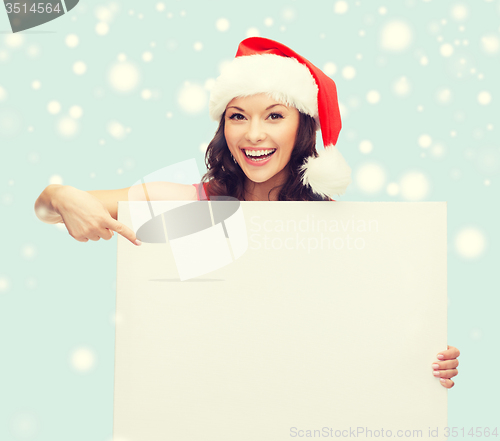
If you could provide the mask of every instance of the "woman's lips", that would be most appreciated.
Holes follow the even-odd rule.
[[[244,158],[247,163],[253,166],[261,166],[267,164],[270,160],[276,151],[276,149],[242,149]],[[245,150],[250,151],[256,152],[257,151],[268,151],[268,150],[272,151],[271,153],[267,155],[263,155],[254,159],[246,155]]]

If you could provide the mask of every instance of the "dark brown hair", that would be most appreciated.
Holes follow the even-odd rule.
[[[208,182],[207,196],[230,196],[242,201],[244,200],[244,185],[246,177],[239,165],[233,161],[224,135],[225,119],[224,111],[215,135],[207,148],[205,156],[205,162],[208,172],[202,177],[202,182]],[[272,190],[281,186],[278,196],[278,201],[314,201],[329,200],[329,198],[317,195],[309,187],[302,184],[300,168],[308,156],[318,156],[315,146],[316,140],[316,123],[312,117],[299,111],[299,125],[294,146],[289,163],[285,166],[288,168],[288,178],[284,184],[272,188],[268,194],[268,200]],[[201,192],[201,185],[198,191]]]

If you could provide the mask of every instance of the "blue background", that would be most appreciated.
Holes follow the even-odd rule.
[[[233,58],[240,40],[254,34],[283,42],[331,75],[337,85],[344,125],[337,144],[353,171],[353,182],[341,201],[448,201],[448,293],[449,297],[448,342],[462,351],[456,385],[449,393],[449,425],[467,429],[500,426],[499,384],[494,375],[500,360],[498,352],[499,324],[498,180],[500,171],[499,120],[499,1],[330,1],[312,2],[255,0],[251,2],[84,2],[57,20],[18,34],[12,34],[7,16],[0,10],[0,205],[3,233],[0,266],[0,440],[110,440],[112,432],[116,240],[80,243],[69,236],[64,226],[44,224],[36,218],[33,208],[36,198],[49,183],[60,183],[84,190],[124,188],[162,167],[195,157],[200,171],[204,170],[203,153],[217,126],[208,116],[208,95],[211,81],[218,76],[220,64]],[[110,78],[110,70],[127,66],[139,75],[121,92]],[[394,372],[394,380],[405,388],[405,372]],[[83,62],[86,68],[74,71],[77,62]],[[227,19],[227,28],[218,20]]]

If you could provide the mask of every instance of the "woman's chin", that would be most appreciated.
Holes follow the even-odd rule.
[[[242,167],[242,169],[248,179],[254,183],[261,184],[271,180],[272,181],[277,183],[283,181],[286,177],[287,171],[286,166],[281,169],[271,165],[272,166],[264,166],[261,168],[255,169],[257,168]]]
[[[243,170],[247,178],[251,181],[255,183],[263,183],[267,181],[273,177],[276,174],[271,171],[264,171],[266,170],[258,171],[253,171],[245,170],[246,169]]]

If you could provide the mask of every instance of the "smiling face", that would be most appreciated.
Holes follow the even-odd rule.
[[[224,134],[229,149],[248,179],[256,183],[263,183],[270,180],[274,183],[280,183],[286,172],[285,167],[289,162],[294,145],[299,125],[299,113],[296,108],[284,105],[264,94],[259,94],[246,97],[238,97],[229,102],[226,108]]]

